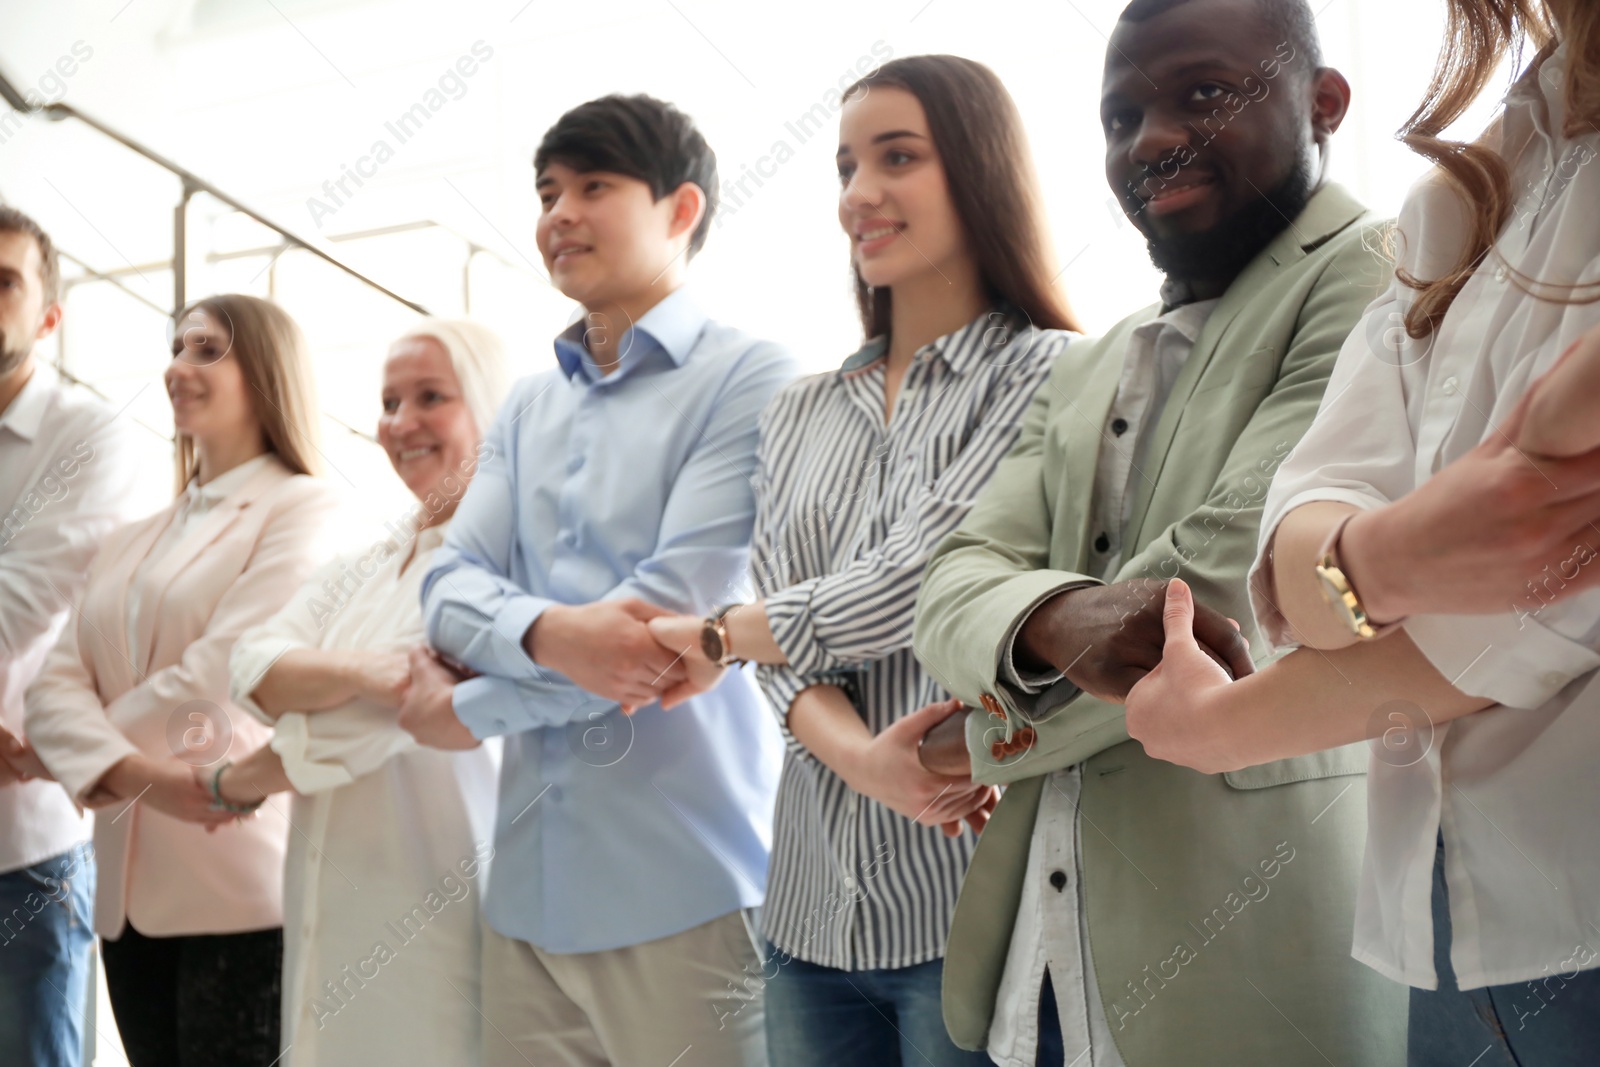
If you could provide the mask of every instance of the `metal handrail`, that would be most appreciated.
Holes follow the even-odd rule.
[[[174,314],[186,304],[186,207],[194,193],[203,192],[275,232],[290,244],[313,254],[372,288],[422,315],[431,314],[423,305],[405,298],[303,238],[252,209],[206,180],[134,139],[70,105],[60,102],[38,105],[31,103],[0,73],[0,96],[14,109],[23,113],[42,113],[53,120],[74,118],[179,178],[184,188],[175,212],[173,269],[174,279]]]

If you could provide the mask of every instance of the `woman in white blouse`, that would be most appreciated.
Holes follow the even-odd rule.
[[[293,788],[291,837],[285,873],[285,959],[282,1010],[285,1062],[301,1067],[366,1063],[473,1065],[480,1061],[478,892],[491,854],[497,752],[484,747],[454,753],[418,747],[395,719],[411,677],[408,658],[424,641],[419,597],[426,566],[481,458],[481,434],[507,390],[508,376],[501,343],[488,329],[470,322],[427,320],[393,344],[384,368],[378,440],[418,505],[389,528],[396,536],[335,559],[312,575],[278,615],[240,637],[231,661],[233,699],[276,728],[270,744],[217,774],[221,798],[241,808],[277,790]]]
[[[1594,427],[1528,427],[1530,411],[1576,410],[1539,378],[1600,322],[1600,7],[1578,0],[1510,4],[1452,0],[1452,30],[1433,92],[1406,130],[1408,142],[1440,166],[1414,188],[1397,222],[1397,277],[1345,344],[1316,422],[1280,469],[1268,495],[1251,591],[1262,630],[1297,651],[1234,683],[1200,651],[1191,634],[1192,594],[1177,581],[1170,586],[1164,662],[1128,696],[1128,729],[1154,755],[1213,772],[1374,738],[1369,785],[1369,836],[1356,917],[1354,956],[1412,989],[1410,1059],[1412,1065],[1570,1065],[1600,1063],[1600,774],[1600,590],[1596,590],[1600,455],[1533,455],[1518,443],[1592,441]],[[1511,44],[1527,37],[1540,49],[1488,133],[1465,149],[1437,137],[1480,91]]]
[[[233,826],[195,775],[229,750],[259,745],[268,732],[229,700],[228,657],[238,635],[276,613],[323,556],[321,531],[335,507],[335,492],[315,476],[317,413],[305,340],[289,315],[262,299],[229,294],[200,301],[180,314],[164,381],[173,408],[178,496],[170,507],[112,533],[93,560],[81,606],[25,697],[25,733],[46,768],[79,803],[98,808],[93,839],[100,872],[95,909],[110,997],[125,1050],[133,1067],[167,1067],[219,1062],[266,1067],[277,1060],[282,868],[288,826],[279,807]]]

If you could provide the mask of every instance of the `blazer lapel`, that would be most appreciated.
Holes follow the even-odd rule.
[[[1366,213],[1366,209],[1339,184],[1329,183],[1316,193],[1295,221],[1263,250],[1231,284],[1206,322],[1177,379],[1154,434],[1146,462],[1145,479],[1141,479],[1126,534],[1137,539],[1181,420],[1198,384],[1208,370],[1232,324],[1245,309],[1254,305],[1261,291],[1281,269],[1298,262]]]
[[[163,511],[143,520],[130,529],[130,539],[114,558],[108,558],[105,570],[96,576],[97,582],[112,591],[103,603],[111,608],[109,614],[96,610],[96,604],[85,598],[83,623],[89,626],[102,654],[95,656],[96,673],[103,681],[101,687],[103,695],[119,695],[131,689],[143,679],[144,666],[133,662],[128,630],[127,611],[128,592],[135,572],[161,534],[167,529],[177,512],[176,502]]]
[[[266,465],[209,511],[194,528],[185,533],[164,557],[156,563],[148,579],[150,596],[141,602],[140,617],[135,622],[143,655],[138,669],[148,674],[155,652],[155,630],[169,585],[200,553],[220,536],[254,500],[292,475],[288,469],[275,459]]]

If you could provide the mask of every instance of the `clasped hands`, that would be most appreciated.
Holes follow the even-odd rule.
[[[588,692],[617,702],[628,715],[655,701],[667,710],[717,685],[727,670],[708,660],[700,644],[704,620],[698,616],[677,614],[634,597],[577,605],[555,605],[545,609],[524,637],[525,650],[534,661],[557,671]],[[819,709],[815,734],[799,738],[855,790],[922,824],[940,826],[953,837],[966,824],[980,831],[999,795],[993,788],[974,784],[968,771],[937,775],[919,764],[916,749],[928,728],[960,710],[959,701],[943,701],[923,708],[873,737],[841,689],[821,684],[801,693],[789,715],[797,737],[803,729],[799,721],[816,705]],[[832,716],[832,723],[854,724],[854,729],[835,730],[825,721]]]
[[[726,671],[707,660],[700,646],[701,617],[678,614],[631,596],[577,605],[551,605],[545,609],[524,636],[524,649],[534,662],[559,672],[584,691],[618,703],[628,715],[657,700],[667,709],[714,687]]]
[[[1133,579],[1109,585],[1087,585],[1060,592],[1032,611],[1019,630],[1013,651],[1019,671],[1028,674],[1056,671],[1088,695],[1110,702],[1128,704],[1130,732],[1135,731],[1135,714],[1158,711],[1172,718],[1188,714],[1204,691],[1255,672],[1249,644],[1235,621],[1207,606],[1195,603],[1184,582],[1153,579]],[[922,763],[931,769],[948,774],[970,769],[963,715],[937,725],[922,743]],[[1181,594],[1184,614],[1176,604]]]
[[[1507,417],[1476,446],[1397,501],[1357,513],[1343,529],[1341,560],[1371,618],[1396,622],[1412,615],[1537,614],[1547,604],[1600,586],[1600,540],[1595,523],[1600,510],[1600,437],[1591,410],[1600,381],[1600,328],[1571,345],[1552,368],[1533,382]],[[1161,662],[1127,698],[1128,730],[1154,756],[1205,771],[1231,768],[1247,762],[1227,746],[1238,725],[1227,721],[1233,704],[1222,695],[1230,680],[1198,651],[1199,613],[1192,591],[1175,581],[1165,597],[1166,634]]]

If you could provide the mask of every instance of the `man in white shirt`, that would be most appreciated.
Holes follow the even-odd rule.
[[[98,543],[111,528],[128,519],[133,475],[128,422],[82,390],[70,388],[33,351],[61,322],[58,261],[49,238],[32,219],[10,207],[0,207],[0,1063],[50,1067],[79,1067],[90,1044],[85,1016],[94,964],[91,909],[96,872],[86,826],[65,792],[46,773],[22,737],[23,695],[70,616]]]

